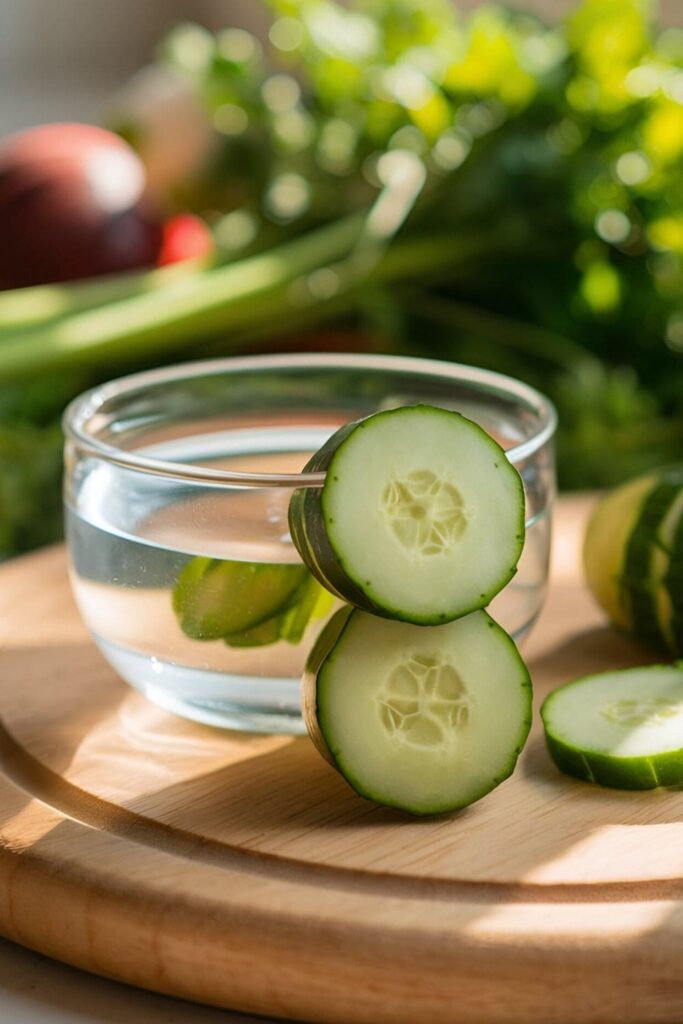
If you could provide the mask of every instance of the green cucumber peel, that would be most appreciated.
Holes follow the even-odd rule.
[[[663,584],[666,589],[671,605],[670,636],[674,653],[678,655],[683,654],[683,514],[679,519],[675,531],[668,569],[664,579]]]
[[[654,573],[655,547],[662,553],[662,546],[658,536],[658,530],[681,492],[681,485],[678,481],[664,480],[654,486],[644,499],[639,516],[629,539],[624,556],[624,571],[620,582],[623,605],[639,636],[654,646],[666,648],[669,644],[661,623],[657,599],[657,590],[660,584]]]

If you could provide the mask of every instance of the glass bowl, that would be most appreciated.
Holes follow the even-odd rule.
[[[335,604],[303,568],[288,531],[288,503],[294,488],[322,486],[323,474],[300,474],[310,455],[343,423],[381,410],[421,402],[463,412],[497,439],[523,478],[526,495],[526,543],[516,576],[491,604],[491,613],[518,642],[528,631],[542,607],[547,579],[554,478],[552,439],[557,419],[550,401],[527,385],[495,373],[438,361],[367,355],[299,354],[226,359],[138,373],[93,389],[73,401],[65,413],[66,453],[65,507],[72,584],[82,617],[104,656],[122,678],[154,702],[178,714],[215,726],[263,732],[302,733],[299,681],[308,650]]]

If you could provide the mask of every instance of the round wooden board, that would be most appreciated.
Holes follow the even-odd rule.
[[[225,733],[181,720],[152,706],[117,679],[88,639],[69,596],[64,549],[55,548],[6,564],[0,574],[0,932],[19,943],[91,971],[151,989],[226,1007],[300,1020],[327,1022],[583,1024],[681,1022],[683,1008],[683,793],[607,791],[563,777],[550,764],[537,726],[514,776],[476,806],[447,818],[415,821],[358,799],[306,740]],[[608,628],[579,581],[578,545],[589,502],[573,498],[559,503],[551,589],[547,606],[526,648],[539,703],[548,688],[578,674],[653,660],[652,655]]]

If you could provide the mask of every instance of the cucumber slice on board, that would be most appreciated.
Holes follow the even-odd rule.
[[[413,623],[433,625],[450,621],[485,606],[513,577],[524,544],[524,494],[521,478],[497,443],[483,429],[460,414],[420,404],[382,412],[341,428],[304,467],[307,472],[326,471],[324,487],[299,489],[291,499],[289,513],[291,535],[305,563],[323,585],[345,601],[374,614]]]
[[[303,680],[303,711],[307,727],[316,747],[362,797],[420,815],[442,813],[464,807],[483,797],[511,774],[530,729],[532,693],[528,672],[511,638],[482,610],[450,623],[429,628],[383,619],[347,607],[338,611],[328,623],[311,652]]]
[[[540,708],[550,755],[561,771],[606,787],[636,790],[678,785],[683,782],[683,663],[672,666],[658,665],[617,671],[586,677],[564,685],[549,695]]]

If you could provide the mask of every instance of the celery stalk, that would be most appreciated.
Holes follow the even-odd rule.
[[[194,339],[249,326],[271,316],[274,298],[277,312],[285,312],[286,291],[297,278],[346,257],[359,237],[364,220],[362,216],[354,215],[267,252],[223,267],[182,278],[161,289],[122,299],[97,308],[88,309],[43,325],[3,335],[0,345],[0,376],[20,376],[42,370],[106,362],[111,359],[125,359],[144,353],[145,358],[160,352],[171,352],[191,343]]]
[[[34,286],[0,292],[0,343],[9,332],[38,326],[66,316],[162,288],[206,269],[210,265],[206,259],[192,259],[163,268],[114,274],[85,281]]]
[[[191,347],[196,341],[218,336],[234,341],[244,334],[252,339],[290,324],[294,327],[314,309],[320,318],[327,301],[336,309],[350,307],[363,284],[424,277],[430,273],[451,275],[455,259],[470,256],[480,245],[462,240],[430,238],[394,242],[376,261],[363,244],[365,217],[355,214],[269,251],[230,265],[182,278],[160,289],[73,314],[38,327],[3,336],[0,342],[0,377],[17,377],[74,366],[98,365],[180,351]],[[314,288],[307,292],[308,275],[327,267],[337,275],[339,288],[328,300],[317,298]]]

